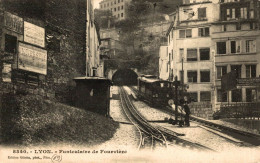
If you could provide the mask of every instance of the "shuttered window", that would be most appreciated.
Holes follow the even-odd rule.
[[[206,8],[198,8],[198,19],[202,19],[206,18]]]
[[[197,61],[197,49],[187,49],[187,61]]]
[[[179,33],[179,38],[185,38],[185,30],[180,30]]]

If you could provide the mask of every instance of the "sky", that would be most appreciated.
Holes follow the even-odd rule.
[[[94,9],[97,8],[99,8],[99,2],[103,1],[101,0],[93,0],[94,4]]]

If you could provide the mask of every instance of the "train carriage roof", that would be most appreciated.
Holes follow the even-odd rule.
[[[156,78],[151,78],[147,77],[149,78],[145,77],[140,77],[137,79],[143,82],[150,83],[163,83],[168,82],[170,81],[163,80]]]

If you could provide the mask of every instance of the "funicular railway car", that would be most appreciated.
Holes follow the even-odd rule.
[[[154,105],[168,105],[168,102],[169,100],[174,98],[174,89],[173,82],[171,82],[164,80],[159,79],[154,76],[148,75],[144,75],[146,76],[139,77],[138,80],[138,84],[139,98],[143,99]]]
[[[177,92],[175,89],[176,83],[169,81],[159,79],[152,75],[144,75],[138,78],[138,84],[139,98],[145,100],[154,105],[165,106],[169,105],[169,100],[175,101],[174,104],[181,105],[183,104],[184,96],[186,96],[188,100],[189,104],[192,100],[189,94],[186,89],[187,88],[183,89],[182,88],[179,81],[178,83]],[[184,85],[185,88],[188,85]]]

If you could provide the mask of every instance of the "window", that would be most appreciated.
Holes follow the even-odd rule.
[[[247,8],[240,8],[240,17],[246,19],[247,19]]]
[[[206,17],[206,8],[198,8],[198,19],[205,19]]]
[[[227,92],[222,92],[221,89],[218,89],[217,92],[217,102],[227,102]]]
[[[217,42],[217,54],[226,54],[226,42]]]
[[[254,10],[250,10],[250,19],[254,19]]]
[[[179,33],[179,38],[185,38],[185,30],[180,30]]]
[[[198,96],[197,92],[189,92],[190,97],[192,101],[197,102],[198,102]]]
[[[114,8],[114,11],[116,11],[116,8]]]
[[[240,46],[238,46],[236,41],[230,41],[230,45],[231,53],[239,53],[240,51]]]
[[[226,25],[222,25],[222,32],[227,31],[226,29]]]
[[[118,3],[120,3],[120,0],[118,0]]]
[[[234,7],[232,10],[232,14],[231,18],[234,19],[236,18],[236,11]]]
[[[172,50],[172,61],[173,59],[173,48]]]
[[[103,5],[100,6],[102,10],[103,6]]]
[[[217,79],[221,79],[222,76],[226,74],[227,74],[227,66],[217,66]]]
[[[114,2],[114,4],[116,4],[116,0]]]
[[[197,34],[201,37],[204,37],[209,36],[209,27],[205,27],[207,28],[199,28],[198,31],[199,33]]]
[[[118,6],[118,11],[120,11],[120,6]]]
[[[255,44],[255,41],[253,40],[246,40],[246,53],[248,53],[255,52],[255,46],[256,48]]]
[[[241,30],[241,25],[242,24],[238,23],[236,25],[236,30]]]
[[[197,61],[197,49],[187,49],[187,61]]]
[[[5,51],[11,53],[16,53],[17,39],[16,37],[6,34],[5,37]]]
[[[231,53],[240,53],[240,41],[230,41],[230,45]]]
[[[235,65],[231,66],[231,71],[235,71],[236,73],[236,78],[241,78],[241,65]]]
[[[257,29],[258,28],[258,24],[256,23],[252,23],[251,21],[250,25],[250,29]]]
[[[230,9],[227,9],[226,12],[226,19],[229,20],[231,18],[230,13]]]
[[[123,10],[123,8],[125,7],[121,6],[121,10]]]
[[[188,71],[187,74],[188,78],[188,82],[193,83],[197,83],[197,71]]]
[[[182,61],[182,59],[184,56],[184,49],[182,48],[180,49],[179,50],[180,61]]]
[[[120,1],[123,2],[123,0]]]
[[[179,38],[191,38],[192,36],[192,29],[189,29],[185,30],[179,30]]]
[[[104,4],[104,8],[106,8],[106,4]]]
[[[256,90],[254,89],[246,89],[246,102],[255,102],[257,98],[256,97]]]
[[[246,65],[246,78],[255,78],[256,76],[256,65]]]
[[[199,49],[200,53],[200,60],[209,60],[210,58],[210,49],[208,48],[203,48]]]
[[[203,102],[207,101],[211,101],[211,92],[200,92],[200,101]]]
[[[123,13],[121,13],[121,17],[123,17]]]
[[[109,3],[107,3],[107,7],[109,7]]]
[[[206,71],[200,71],[200,76],[201,80],[199,81],[204,82],[210,82],[210,71],[208,70],[204,70]]]
[[[232,102],[241,102],[242,100],[242,93],[241,89],[235,89],[237,90],[232,90]]]
[[[187,29],[186,32],[186,38],[188,38],[192,37],[192,30],[191,29]]]
[[[118,14],[118,19],[120,16],[120,14]]]

